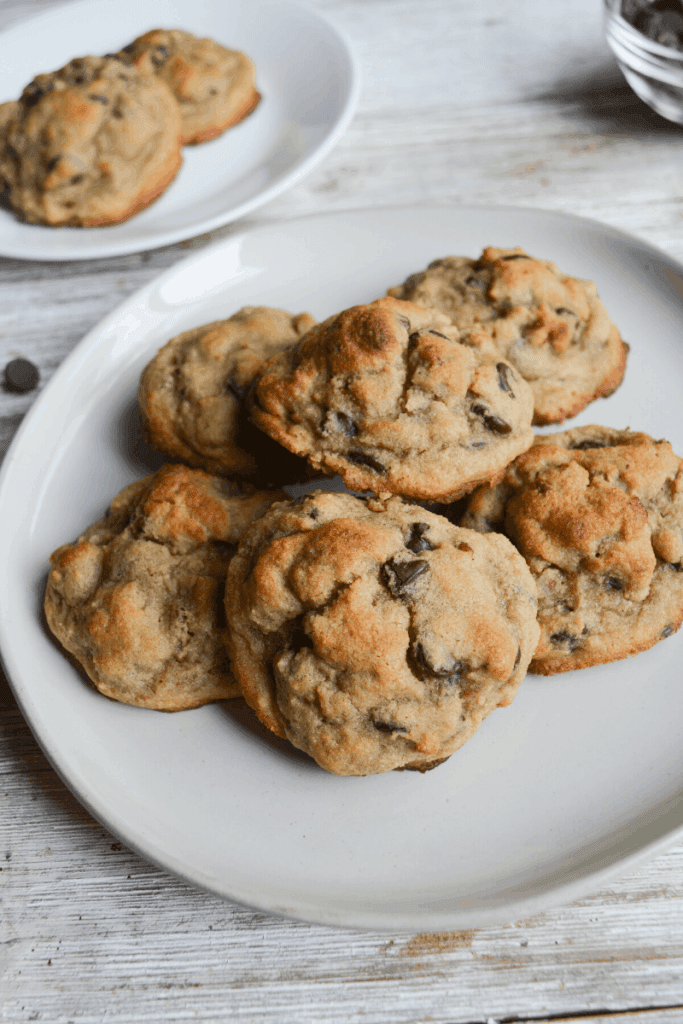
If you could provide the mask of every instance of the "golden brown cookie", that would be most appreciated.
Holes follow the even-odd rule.
[[[48,625],[61,644],[78,660],[100,692],[121,702],[159,710],[176,711],[239,695],[225,649],[225,623],[222,604],[227,568],[243,529],[268,508],[276,494],[260,492],[243,494],[235,484],[186,467],[167,465],[151,476],[128,486],[114,499],[106,517],[87,529],[76,542],[62,546],[52,555],[44,605]]]
[[[511,704],[538,641],[535,585],[523,560],[504,536],[484,536],[456,527],[442,517],[397,499],[362,501],[347,494],[317,492],[294,501],[277,504],[246,531],[228,572],[226,603],[233,667],[246,699],[269,729],[311,755],[325,769],[338,775],[365,775],[406,767],[424,769],[447,758],[469,738],[493,709]]]
[[[141,376],[139,398],[145,432],[150,443],[164,453],[211,472],[238,476],[268,482],[300,479],[307,466],[250,424],[244,412],[244,398],[257,372],[268,358],[294,345],[317,322],[308,313],[293,315],[282,310],[263,307],[245,307],[228,319],[207,324],[176,336],[160,349]]]
[[[512,459],[531,444],[533,402],[530,389],[517,372],[494,352],[467,344],[444,314],[388,297],[364,306],[353,307],[315,327],[295,347],[271,358],[257,376],[250,398],[250,414],[256,425],[294,453],[305,456],[315,469],[340,474],[348,487],[433,501],[453,500],[483,481],[499,477]]]
[[[228,49],[210,38],[199,38],[186,31],[156,29],[143,34],[119,52],[121,58],[153,72],[170,87],[179,105],[182,121],[182,145],[188,145],[208,141],[245,118],[258,104],[260,96],[255,87],[255,70],[251,60],[242,52]]]
[[[181,166],[179,108],[167,86],[153,75],[125,65],[115,57],[86,57],[75,59],[57,72],[38,75],[24,90],[4,132],[4,146],[0,155],[0,176],[9,186],[9,201],[20,218],[31,223],[93,227],[123,222],[148,206],[168,187]]]
[[[484,532],[503,531],[527,560],[538,587],[541,637],[530,671],[548,675],[621,659],[643,651],[675,632],[683,620],[683,463],[666,440],[655,441],[647,435],[594,425],[537,437],[532,448],[513,463],[499,485],[473,492],[461,525]]]
[[[511,363],[531,386],[534,396],[534,424],[555,423],[576,415],[594,399],[610,396],[623,380],[628,349],[598,297],[595,284],[563,274],[554,263],[530,257],[522,248],[506,249],[487,247],[477,261],[463,257],[448,257],[434,261],[425,271],[410,276],[403,285],[389,289],[387,294],[444,312],[459,328],[471,330],[472,341],[479,338],[484,345],[493,341],[500,357]]]

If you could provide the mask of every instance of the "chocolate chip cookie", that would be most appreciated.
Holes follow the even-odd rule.
[[[226,603],[233,667],[245,698],[268,728],[312,756],[325,769],[338,775],[366,775],[405,767],[423,770],[446,758],[468,740],[491,710],[511,703],[538,641],[535,585],[523,560],[505,537],[467,531],[420,507],[397,499],[362,501],[347,494],[317,492],[294,501],[277,504],[246,531],[228,572]]]
[[[471,328],[473,337],[494,342],[500,357],[510,362],[533,389],[535,424],[557,423],[576,415],[594,399],[611,395],[623,380],[628,349],[597,295],[596,284],[563,274],[554,263],[530,257],[522,248],[506,249],[487,247],[477,261],[463,257],[448,257],[434,261],[424,272],[414,274],[400,286],[388,289],[391,296],[441,310],[460,328]]]
[[[683,463],[665,440],[654,441],[649,435],[593,425],[536,438],[533,447],[513,463],[498,486],[478,489],[471,497],[462,525],[481,531],[504,531],[527,560],[538,587],[541,637],[530,671],[547,675],[620,659],[645,650],[677,631],[683,620]]]
[[[243,53],[229,49],[209,38],[199,38],[186,31],[155,29],[137,38],[117,54],[123,59],[152,71],[169,86],[179,104],[182,121],[182,145],[188,145],[208,141],[245,118],[258,104],[260,96],[255,87],[255,69],[250,59]]]
[[[340,474],[349,488],[435,501],[454,500],[481,482],[500,476],[511,460],[531,444],[532,394],[518,372],[492,350],[469,344],[444,314],[389,297],[366,305],[353,307],[310,330],[298,345],[271,358],[257,376],[250,398],[250,414],[256,425],[294,453],[305,456],[316,469]]]
[[[181,166],[179,107],[167,86],[152,74],[127,66],[115,57],[86,57],[74,59],[58,72],[38,75],[24,90],[15,110],[9,117],[0,158],[0,176],[9,187],[9,200],[18,217],[31,223],[91,227],[119,223],[144,209],[168,187]]]
[[[317,322],[307,313],[293,315],[282,310],[263,307],[245,307],[228,319],[207,324],[176,336],[161,349],[143,372],[139,388],[139,397],[145,432],[150,443],[161,451],[210,472],[271,481],[301,478],[306,465],[253,426],[245,416],[243,400],[256,373],[268,358],[292,346]]]
[[[222,602],[227,568],[243,529],[267,509],[275,496],[261,492],[242,494],[235,484],[184,467],[168,465],[152,476],[128,486],[114,500],[106,517],[87,529],[76,542],[62,546],[52,555],[44,606],[48,625],[61,644],[78,660],[94,684],[106,696],[128,704],[165,711],[178,711],[240,694],[225,650],[225,621]]]

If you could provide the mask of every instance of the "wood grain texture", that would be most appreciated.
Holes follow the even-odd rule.
[[[435,935],[381,934],[339,931],[267,917],[191,888],[122,847],[71,796],[39,750],[4,681],[0,679],[0,1021],[86,1024],[239,1020],[248,1024],[401,1024],[571,1020],[601,1024],[670,1024],[683,1020],[683,846],[583,901],[509,926]],[[541,0],[315,0],[312,5],[344,28],[358,52],[365,78],[360,108],[346,135],[319,167],[293,189],[237,224],[165,249],[82,264],[40,264],[0,258],[0,341],[3,363],[22,355],[39,365],[42,387],[78,340],[120,301],[194,248],[248,227],[311,213],[429,201],[543,207],[589,216],[631,231],[683,259],[683,186],[680,172],[683,130],[655,116],[629,91],[603,41],[599,0],[576,0],[570,7]],[[0,392],[0,451],[5,449],[35,396]],[[2,0],[0,27],[54,5],[47,0]]]

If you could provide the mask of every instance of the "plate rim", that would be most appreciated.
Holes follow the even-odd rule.
[[[42,734],[32,721],[30,692],[23,682],[15,681],[4,616],[0,614],[0,659],[14,697],[38,745],[59,777],[97,822],[149,862],[207,893],[260,911],[313,924],[385,932],[420,932],[494,926],[549,910],[588,895],[671,848],[683,838],[683,815],[679,813],[680,824],[666,827],[653,839],[640,841],[632,851],[621,855],[615,850],[594,858],[601,866],[585,870],[576,877],[528,897],[513,899],[501,906],[479,907],[472,910],[412,912],[321,909],[305,900],[284,905],[249,891],[211,883],[176,863],[172,854],[157,850],[153,841],[143,842],[130,833],[126,823],[88,794],[86,780],[71,777],[50,744],[51,736]],[[26,414],[7,451],[0,472],[0,509],[9,497],[6,493],[7,483],[25,436],[29,434],[45,403],[89,347],[94,337],[102,332],[113,317],[196,262],[239,242],[242,238],[272,232],[286,232],[290,225],[339,219],[354,214],[368,214],[367,206],[353,209],[309,214],[298,218],[250,227],[223,239],[216,240],[175,262],[120,302],[84,335],[71,351]],[[600,221],[561,211],[532,207],[492,204],[458,204],[434,201],[392,205],[371,209],[374,214],[389,215],[409,211],[452,209],[456,211],[523,214],[568,220],[591,226],[611,237],[632,243],[674,266],[683,279],[683,262],[636,235]],[[0,612],[7,599],[0,593]]]
[[[340,140],[356,113],[362,88],[362,78],[360,60],[346,31],[316,9],[299,0],[259,0],[260,5],[287,8],[306,16],[324,27],[336,37],[347,59],[348,91],[340,111],[327,136],[304,160],[298,162],[283,176],[255,195],[224,212],[202,220],[193,225],[191,234],[184,228],[166,232],[162,239],[149,245],[125,241],[97,246],[86,252],[77,248],[72,251],[60,250],[43,252],[34,242],[32,247],[6,243],[0,233],[0,257],[41,262],[74,262],[110,258],[156,250],[191,239],[237,221],[286,192],[307,175],[322,161]],[[5,34],[31,25],[58,12],[90,7],[101,0],[71,0],[58,7],[54,6],[16,20],[0,31],[0,43]],[[81,231],[100,230],[107,231],[105,227],[100,229],[74,229]],[[35,225],[22,225],[30,229]]]

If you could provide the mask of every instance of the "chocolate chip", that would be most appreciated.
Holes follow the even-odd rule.
[[[411,652],[414,663],[417,669],[417,673],[421,678],[425,677],[440,680],[451,685],[458,685],[465,666],[463,662],[451,657],[442,665],[434,665],[428,657],[422,644],[418,642],[414,646]]]
[[[355,437],[358,433],[358,429],[355,423],[351,417],[345,413],[341,412],[329,412],[326,417],[323,424],[323,430],[330,430],[343,433],[348,437]]]
[[[417,559],[405,562],[401,562],[394,559],[390,559],[380,567],[380,577],[382,581],[394,597],[402,598],[411,590],[412,586],[419,577],[429,570],[429,565],[427,561]]]
[[[25,107],[31,107],[37,103],[40,100],[47,90],[43,88],[33,81],[24,90],[21,97],[21,101]]]
[[[573,311],[565,307],[560,307],[555,309],[556,314],[560,315],[564,315],[577,316]]]
[[[72,60],[70,66],[75,69],[79,70],[84,68],[84,63],[83,59],[77,58]]]
[[[77,174],[71,178],[71,184],[79,184],[83,181],[85,176],[82,174]]]
[[[135,49],[135,45],[136,44],[132,43],[124,47],[123,46],[122,52],[129,54],[133,53]]]
[[[424,550],[433,550],[433,545],[423,536],[429,529],[429,525],[421,522],[412,523],[410,537],[404,542],[404,546],[413,552],[418,553]]]
[[[168,59],[170,52],[167,47],[160,45],[154,48],[155,49],[151,56],[151,61],[156,67],[160,67]]]
[[[16,393],[25,393],[35,389],[39,381],[39,372],[36,366],[28,360],[23,358],[18,358],[9,362],[5,368],[4,378],[5,390]]]
[[[510,261],[524,259],[530,259],[529,255],[519,254],[514,254],[502,257],[503,260]]]
[[[566,629],[550,636],[550,640],[554,643],[559,644],[567,643],[570,653],[572,653],[582,645],[581,637],[567,632]],[[586,626],[581,634],[583,636],[588,634],[588,629]]]
[[[88,94],[88,97],[90,100],[98,102],[104,105],[107,105],[109,101],[106,97],[98,94]]]
[[[396,723],[373,720],[372,725],[373,723],[374,728],[381,732],[392,733],[406,733],[409,731],[407,727],[402,726]]]
[[[621,581],[617,578],[612,576],[613,577],[607,577],[605,581],[605,589],[615,591],[623,591],[623,585]]]
[[[661,634],[661,638],[666,638],[671,635],[674,631],[674,627],[671,625],[667,625],[664,629]]]
[[[596,440],[586,440],[571,446],[571,450],[582,450],[597,449],[605,447],[603,443]]]
[[[512,427],[501,418],[494,414],[489,413],[485,406],[478,404],[472,405],[472,412],[481,418],[485,427],[490,431],[502,435],[507,435],[511,433]]]
[[[496,364],[496,368],[498,376],[499,388],[504,391],[510,394],[513,399],[515,396],[510,384],[511,369],[506,363],[500,362]]]
[[[49,160],[46,165],[46,170],[49,174],[57,165],[61,159],[61,155],[57,155]]]
[[[234,397],[237,402],[241,402],[245,393],[248,389],[248,384],[243,386],[237,385],[234,374],[231,374],[224,385],[226,391],[230,393]]]
[[[86,80],[84,76],[80,75],[76,76],[75,76],[73,80],[74,84],[83,84]]]
[[[349,461],[357,465],[365,466],[378,473],[385,473],[385,468],[377,459],[364,452],[352,451],[346,453],[344,457]]]

